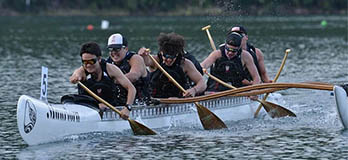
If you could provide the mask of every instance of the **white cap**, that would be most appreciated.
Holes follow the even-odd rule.
[[[127,42],[126,38],[121,35],[122,34],[116,33],[118,34],[114,34],[110,36],[108,40],[108,44],[107,48],[121,48],[124,47],[122,46],[127,47]]]

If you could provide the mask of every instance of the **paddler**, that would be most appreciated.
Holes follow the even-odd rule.
[[[141,48],[138,53],[144,58],[146,65],[150,67],[152,70],[150,82],[151,96],[157,98],[184,97],[194,96],[198,94],[203,93],[206,88],[206,85],[203,78],[201,74],[196,68],[192,62],[184,57],[184,43],[182,43],[184,39],[181,35],[174,33],[161,33],[158,38],[159,51],[157,55],[153,56],[156,61],[186,90],[184,94],[177,86],[176,86],[163,74],[161,70],[157,68],[155,64],[149,56],[150,51],[145,49],[146,48]],[[190,87],[187,77],[188,78],[193,81],[195,85]]]
[[[231,28],[230,32],[236,32],[242,35],[243,36],[242,41],[242,49],[247,51],[252,55],[255,65],[256,66],[259,73],[259,75],[263,83],[272,83],[272,80],[270,80],[267,74],[267,73],[264,62],[264,57],[263,53],[259,48],[255,48],[253,45],[248,42],[248,35],[246,30],[245,27],[241,26],[236,26]],[[244,84],[251,84],[250,80],[250,76],[248,81],[248,79],[245,79],[243,83]]]
[[[126,76],[122,72],[118,67],[112,64],[108,63],[103,59],[101,57],[101,52],[100,48],[98,44],[93,42],[89,42],[82,45],[80,52],[83,70],[88,74],[87,80],[80,81],[96,94],[100,97],[114,106],[124,105],[124,108],[121,111],[121,115],[120,115],[123,119],[127,119],[131,110],[131,106],[134,101],[136,92],[135,88]],[[116,83],[121,85],[127,92],[127,99],[125,104],[121,104],[124,102],[119,102],[117,96],[119,95],[119,91],[117,90]],[[79,94],[85,95],[89,95],[84,89],[79,86]],[[99,103],[99,109],[103,110],[107,108],[103,103]]]
[[[259,84],[261,81],[257,69],[255,65],[252,57],[247,51],[242,49],[242,40],[243,36],[241,34],[234,32],[229,32],[226,38],[225,43],[219,46],[219,49],[212,52],[210,54],[200,65],[205,69],[211,68],[210,71],[211,74],[219,79],[236,87],[240,87],[253,84]],[[217,92],[231,89],[224,86],[218,82],[210,78],[209,78],[207,83],[208,87],[207,89],[207,93],[212,92]],[[244,79],[248,79],[248,83],[245,83]],[[251,77],[251,79],[247,78]]]
[[[116,33],[111,35],[108,39],[107,48],[109,52],[109,56],[105,62],[116,65],[125,75],[132,83],[135,87],[137,92],[135,102],[135,104],[150,104],[150,95],[148,85],[149,87],[149,73],[145,65],[143,58],[134,52],[128,49],[128,42],[125,36],[124,36],[119,33]],[[77,81],[86,79],[86,75],[82,66],[76,70],[70,78],[71,83],[76,83]],[[122,87],[118,86],[121,93],[118,98],[122,101],[126,102],[127,94],[126,90]]]

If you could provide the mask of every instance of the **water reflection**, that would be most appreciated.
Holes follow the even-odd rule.
[[[208,133],[205,131],[196,131],[186,128],[184,132],[178,132],[173,130],[173,132],[156,136],[134,136],[120,135],[116,133],[85,135],[89,138],[81,138],[77,141],[71,140],[66,142],[62,142],[37,146],[32,146],[22,149],[17,156],[18,159],[55,159],[60,158],[67,159],[76,158],[101,159],[110,157],[117,158],[130,158],[135,159],[139,158],[154,159],[164,159],[173,157],[186,159],[207,158],[229,159],[234,158],[238,159],[245,158],[254,158],[279,159],[292,157],[298,159],[305,159],[319,157],[330,158],[334,156],[339,159],[346,157],[348,153],[345,147],[345,142],[340,132],[327,131],[322,129],[304,128],[288,129],[290,130],[275,129],[268,131],[249,133],[238,135],[226,130],[223,132],[219,131],[215,131]]]

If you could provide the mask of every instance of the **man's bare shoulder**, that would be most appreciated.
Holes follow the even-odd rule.
[[[120,69],[115,65],[110,63],[106,63],[106,68],[108,73],[110,74],[111,72],[115,72],[116,70],[116,72]]]

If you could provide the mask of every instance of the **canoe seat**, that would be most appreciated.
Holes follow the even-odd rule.
[[[78,104],[90,107],[94,109],[98,109],[99,111],[98,103],[95,99],[87,95],[67,94],[69,95],[66,95],[62,96],[61,101],[62,104],[69,103]]]

